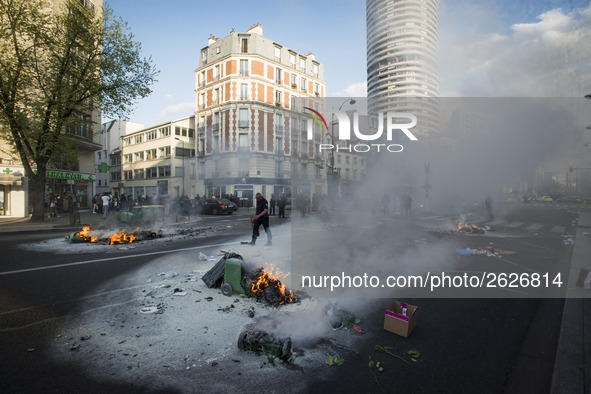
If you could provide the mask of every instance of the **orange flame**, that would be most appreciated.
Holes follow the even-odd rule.
[[[131,243],[135,240],[136,237],[134,235],[130,234],[129,235],[124,232],[126,231],[121,230],[121,231],[114,235],[110,237],[109,236],[110,241],[110,245],[116,244]]]
[[[458,232],[469,233],[473,233],[478,227],[475,225],[470,225],[466,223],[460,222],[459,222],[457,230]]]
[[[94,241],[95,243],[98,238],[99,237],[94,237],[90,235],[89,236],[90,228],[89,226],[85,226],[82,231],[78,232],[77,235],[85,240],[85,241],[93,243]]]
[[[277,289],[281,295],[281,300],[278,305],[286,303],[293,303],[297,301],[291,290],[286,290],[286,286],[278,279],[284,279],[290,274],[279,271],[275,266],[271,264],[265,269],[261,269],[261,272],[257,279],[257,282],[251,284],[251,293],[256,294],[262,294],[267,287],[273,287]]]

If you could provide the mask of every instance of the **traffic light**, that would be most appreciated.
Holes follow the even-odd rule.
[[[569,172],[573,172],[573,167],[571,164],[569,167]]]
[[[425,162],[425,173],[429,173],[429,171],[430,167],[429,162]]]

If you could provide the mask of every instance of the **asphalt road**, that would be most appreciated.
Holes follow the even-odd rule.
[[[362,336],[343,329],[332,334],[330,348],[345,359],[345,364],[324,370],[314,366],[299,372],[279,366],[276,373],[287,380],[303,380],[309,392],[403,392],[420,393],[443,392],[503,392],[540,393],[549,392],[560,325],[563,301],[559,298],[517,298],[526,295],[518,290],[497,289],[496,293],[471,295],[444,291],[434,294],[417,293],[406,289],[385,289],[377,293],[361,292],[326,293],[326,289],[308,288],[309,293],[318,297],[329,295],[338,303],[353,310],[365,332]],[[120,278],[158,259],[171,259],[180,255],[192,258],[199,252],[212,254],[229,241],[248,233],[248,224],[243,218],[209,217],[205,220],[218,230],[195,236],[179,236],[173,241],[146,242],[134,249],[113,249],[106,253],[96,253],[91,249],[57,250],[52,242],[68,234],[58,233],[5,235],[0,242],[3,254],[0,264],[0,391],[5,392],[194,392],[199,387],[177,386],[169,381],[160,385],[146,385],[140,371],[133,382],[117,378],[100,380],[82,364],[60,362],[50,352],[64,325],[82,316],[114,308],[113,299],[100,291],[107,282],[121,304],[129,301],[136,288]],[[453,218],[424,214],[419,217],[407,218],[367,215],[363,218],[337,213],[326,217],[294,218],[292,226],[293,287],[297,287],[301,275],[348,270],[354,275],[358,272],[422,274],[426,271],[458,273],[507,272],[567,272],[572,247],[563,243],[565,233],[571,233],[576,211],[555,206],[513,206],[491,224],[496,231],[480,236],[454,235],[431,230],[446,228]],[[383,330],[384,309],[393,298],[420,306],[419,324],[408,339]],[[245,375],[228,378],[225,392],[239,392],[258,385],[261,392],[291,389],[274,381],[258,383]],[[463,256],[454,252],[456,248],[488,246],[518,253],[503,257]],[[373,376],[368,365],[370,358],[376,361],[386,361],[384,371]],[[374,350],[375,345],[392,346],[392,352],[411,362],[407,364],[392,356]],[[422,352],[418,362],[412,362],[405,353],[413,348]],[[322,345],[323,337],[311,343],[294,343],[294,348]],[[40,244],[41,249],[22,249],[22,243]],[[224,230],[225,225],[241,220],[243,224]],[[208,378],[205,370],[198,376],[202,383]],[[250,386],[238,384],[248,378]],[[485,225],[478,216],[473,222]]]

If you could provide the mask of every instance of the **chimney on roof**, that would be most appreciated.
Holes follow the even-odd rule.
[[[263,33],[263,28],[261,24],[257,22],[255,25],[251,26],[250,27],[247,31],[248,33],[261,35],[262,37]]]
[[[306,56],[312,60],[315,60],[315,55],[311,52],[309,52]]]
[[[218,39],[214,36],[210,34],[209,38],[208,39],[208,45],[210,45],[217,41]]]

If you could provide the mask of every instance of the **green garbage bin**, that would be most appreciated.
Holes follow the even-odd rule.
[[[226,259],[225,265],[224,282],[221,286],[222,293],[227,296],[231,295],[233,291],[241,294],[245,294],[245,290],[243,289],[241,284],[242,274],[242,260],[234,258]]]

